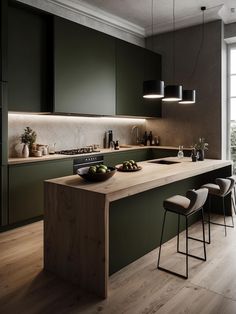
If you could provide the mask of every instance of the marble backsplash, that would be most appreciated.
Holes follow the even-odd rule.
[[[146,128],[146,119],[115,118],[105,117],[83,117],[39,115],[19,114],[9,114],[8,119],[8,145],[9,157],[17,157],[21,155],[22,145],[20,142],[20,135],[24,132],[24,128],[28,126],[32,128],[37,134],[37,143],[51,145],[56,143],[56,150],[69,149],[87,146],[93,144],[98,144],[103,147],[103,141],[105,132],[109,130],[113,130],[113,139],[118,140],[122,144],[134,144],[135,138],[131,131],[132,127],[136,125],[139,129],[141,136]]]

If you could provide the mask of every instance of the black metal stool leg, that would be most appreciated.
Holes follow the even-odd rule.
[[[223,212],[224,218],[224,222],[225,232],[225,236],[227,236],[226,221],[225,210],[225,206],[224,197],[222,197]]]
[[[158,258],[157,268],[159,268],[160,260],[161,251],[161,247],[163,242],[163,236],[165,223],[166,215],[167,211],[165,210],[163,221],[162,228],[160,243]]]
[[[185,252],[180,251],[179,248],[179,242],[180,222],[180,214],[170,210],[170,212],[172,212],[178,214],[178,218],[177,243],[177,252],[182,254],[185,255],[185,275],[176,272],[160,266],[161,250],[162,247],[164,230],[165,226],[166,214],[168,210],[165,210],[162,227],[160,243],[158,258],[157,264],[157,268],[171,274],[173,274],[185,279],[189,279],[188,278],[189,269],[188,271],[189,262],[188,258],[191,257],[201,260],[206,261],[206,244],[205,237],[204,220],[203,209],[202,207],[188,215],[181,214],[185,217],[186,237],[185,242],[186,240],[186,248]],[[200,210],[201,210],[203,233],[203,240],[191,237],[189,237],[188,226],[188,217],[194,214],[199,211]],[[200,257],[195,255],[189,254],[188,240],[190,239],[198,241],[203,242],[204,248],[204,257]]]
[[[188,255],[189,257],[188,248],[188,218],[186,215],[185,219],[186,225],[186,278],[188,278]]]
[[[233,211],[232,206],[234,209],[234,213],[235,211],[235,205],[232,192],[231,193],[231,212],[232,226],[234,229],[234,224]]]
[[[225,236],[227,236],[227,227],[232,228],[234,228],[234,222],[232,210],[232,205],[231,208],[231,213],[232,225],[226,224],[226,219],[225,206],[225,202],[224,198],[225,196],[220,197],[222,198],[222,208],[224,220],[224,223],[219,223],[215,221],[210,221],[210,224],[218,225],[219,226],[223,226],[225,229]]]
[[[210,244],[211,242],[211,229],[210,224],[211,224],[210,220],[211,206],[211,196],[212,195],[208,194],[208,206],[207,210],[208,222],[207,220],[208,226],[208,241],[205,241],[205,243]]]
[[[163,236],[165,223],[167,210],[165,210],[165,211],[162,227],[161,237],[160,241],[160,245],[158,257],[157,268],[166,272],[177,276],[182,278],[187,279],[187,277],[186,276],[170,270],[160,266],[160,260],[161,252],[161,248],[163,241]]]
[[[205,233],[204,220],[204,216],[203,207],[199,208],[195,213],[198,211],[201,211],[201,218],[203,226],[202,229],[204,233],[203,235],[203,239],[199,239],[188,235],[188,239],[194,240],[199,242],[203,242],[204,248],[204,257],[200,257],[192,254],[187,253],[187,249],[186,252],[180,251],[179,249],[178,253],[185,255],[188,254],[189,257],[191,257],[201,260],[206,261],[206,248],[205,244],[207,243],[205,237]],[[189,215],[184,216],[186,217],[189,218]],[[185,231],[188,232],[188,230]]]
[[[203,241],[204,255],[204,259],[206,262],[206,248],[205,235],[204,220],[203,208],[201,208],[201,213],[202,225],[203,237]]]
[[[234,212],[236,216],[236,188],[234,185],[234,203],[233,201],[234,207]]]
[[[180,214],[178,214],[178,228],[177,233],[178,231],[177,236],[177,252],[179,252],[179,234],[180,220]]]

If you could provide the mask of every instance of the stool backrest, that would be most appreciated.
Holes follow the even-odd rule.
[[[219,185],[220,189],[220,196],[224,196],[228,194],[232,189],[234,184],[233,181],[235,179],[225,178],[218,178],[216,179],[215,180],[216,184]]]
[[[205,203],[207,199],[208,193],[208,189],[206,188],[201,188],[197,190],[188,190],[186,194],[186,196],[189,200],[190,198],[190,204],[188,210],[190,210],[192,211],[200,209]]]
[[[228,178],[231,182],[228,193],[227,194],[232,191],[235,185],[236,181],[235,180],[235,176],[230,176],[232,177],[227,177],[227,180]]]

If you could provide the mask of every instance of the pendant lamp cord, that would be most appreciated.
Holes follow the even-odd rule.
[[[192,81],[194,74],[195,74],[199,59],[201,51],[203,46],[205,34],[205,13],[206,7],[201,7],[202,15],[202,30],[201,41],[199,46],[199,50],[198,50],[195,62],[192,73],[191,74],[190,78]]]
[[[172,58],[173,68],[173,85],[175,82],[175,0],[173,0],[173,27],[172,42],[172,57],[173,59]]]
[[[153,14],[154,4],[154,0],[151,0],[151,29],[152,43],[152,52],[154,49],[154,37],[153,33],[154,35],[154,31],[153,20],[154,22]]]

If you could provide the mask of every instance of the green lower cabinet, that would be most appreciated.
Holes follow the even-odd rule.
[[[113,153],[108,153],[104,155],[104,162],[105,164],[110,166],[114,166],[121,163],[126,160],[134,160],[138,162],[138,161],[142,161],[146,160],[151,159],[151,153],[149,149],[138,149],[136,150],[115,152]]]
[[[178,149],[157,149],[153,148],[150,153],[151,157],[151,159],[161,158],[170,157],[176,157],[178,152]],[[184,156],[186,157],[190,157],[191,151],[189,150],[184,150]]]
[[[141,161],[169,157],[176,157],[178,152],[178,149],[160,149],[147,147],[145,150],[144,148],[140,149],[127,151],[117,151],[110,153],[104,154],[104,162],[105,164],[110,166],[114,166],[123,162],[123,161],[132,159],[138,162]],[[191,152],[187,150],[183,152],[186,157],[189,157]]]
[[[27,164],[15,165],[10,165],[9,168],[9,224],[17,223],[43,215],[43,181],[48,179],[65,176],[73,174],[72,160],[56,160],[58,161],[40,162],[36,162]]]
[[[152,159],[160,158],[171,157],[177,156],[177,152],[178,152],[177,150],[163,149],[151,149],[151,153]]]

